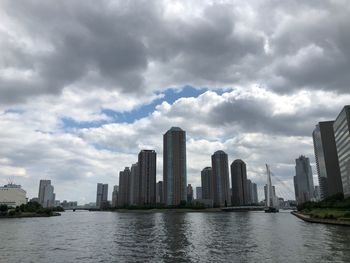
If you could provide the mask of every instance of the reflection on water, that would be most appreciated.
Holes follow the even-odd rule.
[[[225,213],[122,213],[100,212],[64,212],[61,217],[16,219],[0,219],[0,262],[181,262],[350,262],[350,228],[338,226],[311,224],[302,221],[287,213],[267,214],[259,212]]]

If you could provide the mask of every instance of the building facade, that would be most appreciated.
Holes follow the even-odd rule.
[[[26,191],[22,189],[20,185],[10,183],[2,187],[0,187],[0,205],[5,205],[13,207],[19,206],[27,203],[26,192]]]
[[[231,203],[230,196],[229,174],[228,165],[228,158],[227,154],[223,151],[217,151],[211,156],[212,164],[213,189],[213,196],[214,206],[226,206]]]
[[[258,197],[257,184],[255,183],[250,184],[252,185],[252,191],[251,189],[252,195],[252,203],[254,204],[258,204],[259,200],[258,202]]]
[[[129,168],[130,167],[125,167],[124,171],[120,171],[119,176],[119,184],[118,199],[117,201],[118,207],[124,207],[129,205],[129,198],[130,180],[130,176],[131,172]]]
[[[202,199],[202,187],[196,187],[196,199],[200,199],[198,200]]]
[[[188,184],[187,189],[187,203],[191,203],[193,200],[193,195],[194,191],[193,193],[193,188],[191,184]]]
[[[252,184],[251,180],[247,179],[247,187],[246,185],[247,191],[247,200],[246,204],[249,205],[252,203]]]
[[[112,198],[112,204],[111,204],[113,208],[117,207],[118,203],[118,193],[119,187],[120,186],[116,185],[113,187]]]
[[[187,197],[187,179],[186,156],[186,133],[181,128],[173,127],[163,135],[163,169],[164,201],[167,206],[174,206],[179,205],[181,201],[186,201]]]
[[[343,192],[342,182],[341,178],[335,139],[333,125],[335,121],[327,121],[325,122],[319,122],[313,132],[313,138],[316,166],[318,175],[318,179],[320,188],[320,198],[323,199],[336,194]]]
[[[129,204],[132,205],[138,205],[141,203],[140,196],[141,187],[140,184],[140,173],[138,163],[134,163],[136,164],[132,164],[130,174],[130,179],[129,188],[130,186],[129,193]]]
[[[108,184],[97,183],[96,201],[96,207],[99,208],[105,208],[107,206],[108,192]]]
[[[157,196],[157,203],[162,204],[164,204],[163,191],[163,182],[161,181],[160,180],[157,184],[156,192]]]
[[[212,168],[210,167],[205,167],[201,172],[201,177],[202,195],[202,199],[206,199],[207,200],[211,199],[212,200],[214,199],[213,190],[213,183],[212,172]]]
[[[310,164],[309,158],[308,158],[304,156],[300,156],[296,161],[296,168],[295,166],[296,174],[294,179],[295,187],[295,194],[298,204],[301,204],[308,201],[314,200],[314,186],[312,174],[312,170]]]
[[[39,204],[40,204],[45,208],[53,207],[55,202],[55,197],[54,188],[51,184],[51,180],[40,180],[38,198]]]
[[[336,145],[339,164],[341,178],[343,191],[345,197],[350,197],[350,105],[346,105],[342,110],[336,119],[333,125],[335,139]]]
[[[235,206],[240,206],[248,204],[248,196],[247,181],[247,177],[246,166],[245,162],[239,159],[232,161],[231,168],[231,172],[232,194],[232,205]]]
[[[156,206],[156,152],[153,150],[141,150],[138,156],[139,175],[140,189],[140,204],[148,206]]]

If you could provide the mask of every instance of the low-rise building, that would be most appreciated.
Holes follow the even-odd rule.
[[[3,204],[14,207],[22,205],[27,203],[26,192],[26,191],[22,189],[20,185],[18,185],[10,183],[10,184],[5,185],[2,187],[0,187],[0,204]]]

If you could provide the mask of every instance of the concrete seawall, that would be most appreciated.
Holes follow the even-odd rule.
[[[335,225],[350,226],[350,221],[343,221],[331,219],[312,218],[308,215],[304,215],[300,213],[293,211],[290,213],[297,217],[307,222],[314,223],[330,224]]]

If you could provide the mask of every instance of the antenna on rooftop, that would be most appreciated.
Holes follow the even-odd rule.
[[[14,177],[12,176],[8,178],[8,184],[10,185],[14,184]]]

